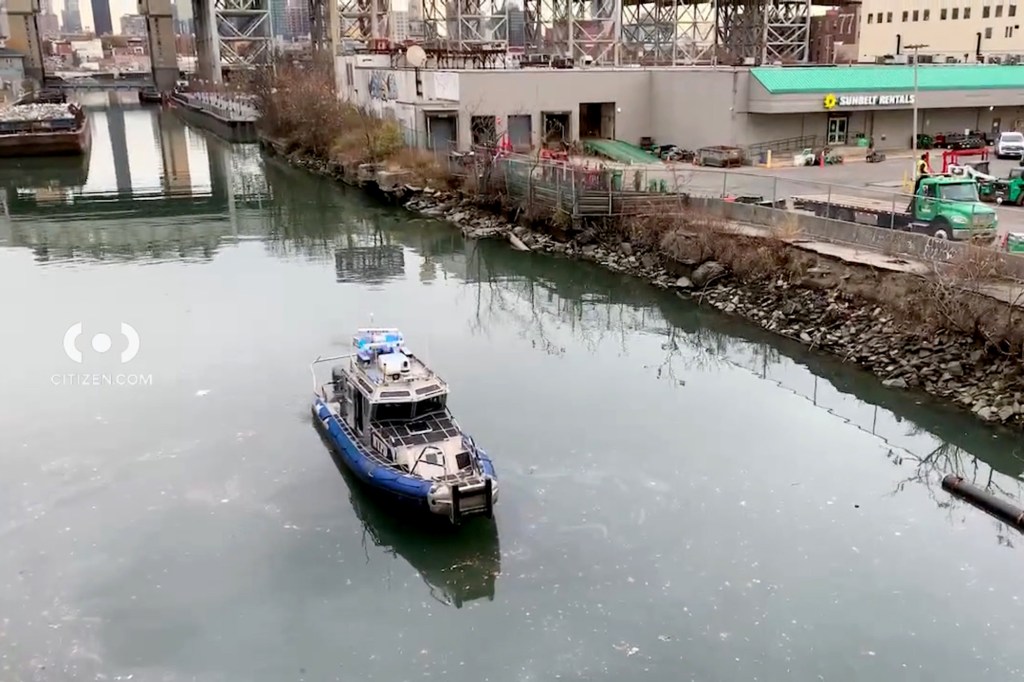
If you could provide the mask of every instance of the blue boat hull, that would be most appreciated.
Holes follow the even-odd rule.
[[[405,474],[375,461],[361,444],[356,441],[354,435],[330,410],[319,395],[315,395],[312,411],[320,429],[347,468],[364,484],[404,505],[413,507],[433,516],[428,503],[431,482],[423,479]],[[492,461],[483,451],[479,451],[482,472],[497,481]]]

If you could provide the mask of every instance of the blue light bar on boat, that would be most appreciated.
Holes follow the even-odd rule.
[[[378,329],[359,329],[353,339],[353,344],[357,351],[358,357],[365,361],[371,360],[374,354],[382,354],[394,352],[401,348],[404,344],[404,336],[398,329],[388,328]]]

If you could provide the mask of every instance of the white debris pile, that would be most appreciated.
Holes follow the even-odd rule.
[[[37,103],[11,106],[0,111],[0,122],[44,121],[66,119],[71,119],[75,117],[69,104]]]

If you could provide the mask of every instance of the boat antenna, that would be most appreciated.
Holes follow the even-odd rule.
[[[374,315],[371,311],[369,314],[370,322],[370,326],[372,329],[374,320]]]

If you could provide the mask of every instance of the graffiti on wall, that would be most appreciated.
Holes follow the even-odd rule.
[[[375,100],[384,101],[391,101],[396,100],[398,95],[394,72],[375,70],[371,72],[369,85],[370,97]]]

